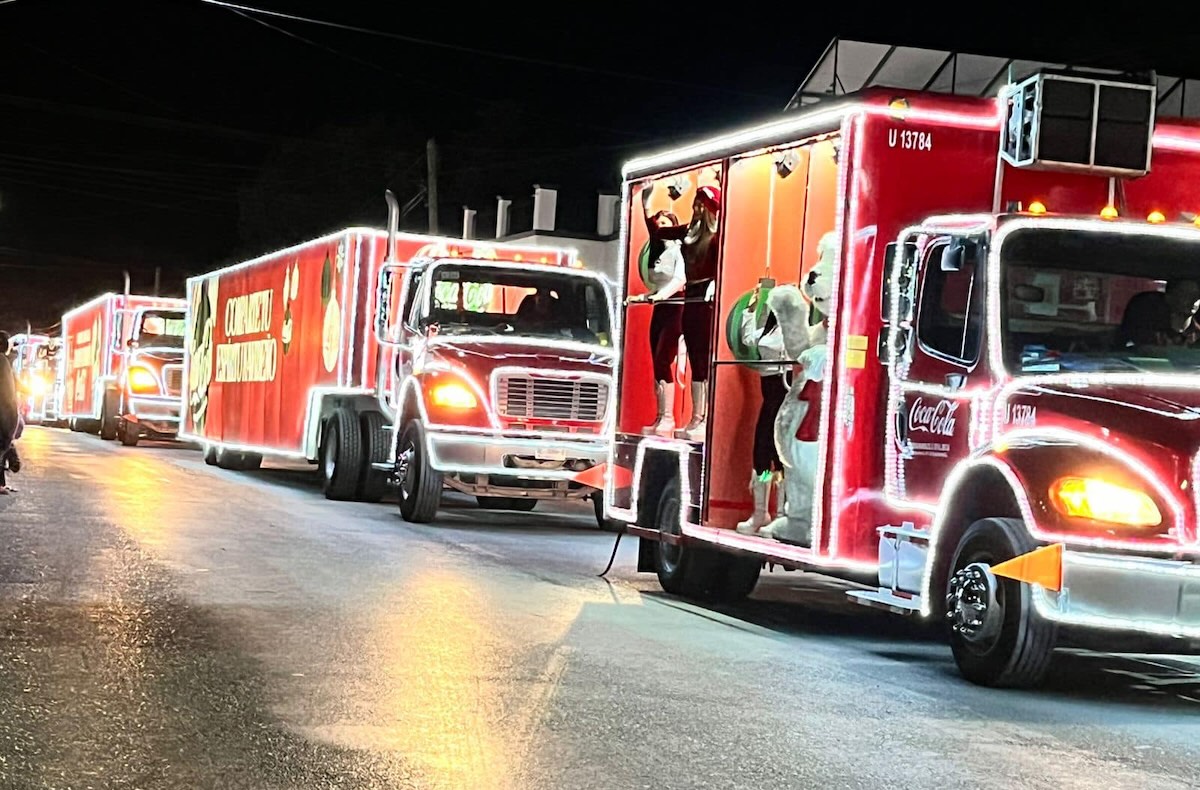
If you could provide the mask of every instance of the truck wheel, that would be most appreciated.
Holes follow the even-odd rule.
[[[212,466],[216,466],[218,462],[218,446],[211,444],[205,444],[203,457],[206,464]]]
[[[101,438],[107,440],[112,440],[118,438],[118,419],[116,414],[117,408],[113,402],[113,393],[106,392],[102,399],[102,405],[99,432]]]
[[[483,509],[495,509],[512,510],[524,512],[533,511],[537,504],[537,500],[515,497],[476,496],[479,507]]]
[[[354,498],[359,482],[360,471],[363,463],[363,452],[360,429],[356,413],[344,407],[338,407],[327,420],[321,452],[321,467],[325,497],[332,500],[349,500]]]
[[[690,597],[704,597],[714,570],[716,556],[714,552],[699,548],[657,542],[655,546],[655,567],[660,584],[664,590],[672,594]],[[663,534],[678,536],[682,534],[680,522],[680,507],[681,497],[679,480],[673,477],[659,498],[656,525]]]
[[[365,456],[360,473],[356,495],[359,500],[366,502],[379,502],[384,496],[387,490],[387,473],[373,468],[372,463],[379,462],[386,462],[390,447],[390,436],[384,416],[378,412],[367,412],[361,415],[360,425],[361,431],[361,442]]]
[[[245,471],[257,470],[261,467],[262,459],[262,455],[256,453],[244,452],[239,454],[240,458],[238,462],[238,469]]]
[[[399,509],[405,520],[416,523],[426,523],[433,519],[439,506],[443,481],[441,473],[433,470],[427,459],[423,426],[416,420],[410,420],[405,427],[397,448],[396,469],[400,481],[399,492]]]
[[[994,577],[986,568],[1037,548],[1018,518],[987,518],[975,522],[967,530],[960,541],[953,560],[946,593],[947,618],[951,624],[950,643],[955,660],[963,676],[975,684],[997,687],[1030,687],[1040,682],[1049,667],[1057,636],[1057,625],[1039,616],[1034,609],[1030,585],[1013,580]]]
[[[728,555],[720,555],[719,564],[723,573],[716,584],[709,590],[709,596],[712,600],[731,603],[743,600],[752,593],[758,582],[763,564],[758,560]]]
[[[221,447],[216,450],[216,465],[220,468],[228,470],[238,470],[240,461],[240,453],[224,447]]]
[[[140,439],[140,430],[137,426],[126,421],[120,421],[117,434],[122,445],[130,447],[136,446]]]

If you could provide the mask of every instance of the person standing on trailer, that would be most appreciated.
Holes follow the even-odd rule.
[[[770,281],[760,281],[743,313],[740,326],[742,345],[757,350],[758,361],[777,363],[756,365],[754,369],[760,376],[761,401],[754,434],[753,455],[753,471],[750,486],[754,501],[754,511],[751,517],[737,525],[736,532],[754,535],[771,522],[770,505],[771,491],[779,476],[780,462],[775,442],[774,429],[776,417],[789,389],[784,379],[789,367],[778,316],[764,303],[771,288]]]
[[[683,304],[666,301],[684,289],[686,283],[685,266],[682,254],[682,241],[688,230],[672,211],[664,210],[650,214],[650,201],[655,188],[652,181],[642,191],[642,205],[649,238],[649,260],[648,283],[654,290],[643,299],[653,304],[650,328],[650,342],[656,394],[657,416],[655,423],[643,430],[645,434],[672,437],[675,429],[674,416],[675,383],[671,365],[678,353],[682,324]]]
[[[684,428],[676,432],[676,437],[701,442],[706,438],[707,387],[710,364],[711,338],[714,315],[715,281],[720,244],[719,221],[721,206],[721,189],[717,186],[707,185],[697,189],[692,218],[683,240],[682,249],[686,275],[685,302],[682,314],[682,331],[691,368],[692,417]]]

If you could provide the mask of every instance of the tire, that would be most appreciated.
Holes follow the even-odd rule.
[[[1024,688],[1037,685],[1044,677],[1049,667],[1057,638],[1057,625],[1039,616],[1034,609],[1031,588],[1028,584],[999,577],[995,600],[1003,606],[1003,622],[997,635],[979,644],[952,630],[950,634],[951,649],[961,674],[972,683],[992,687]],[[976,521],[965,532],[956,549],[947,581],[947,593],[950,589],[950,581],[957,570],[976,562],[994,565],[1037,548],[1038,544],[1029,536],[1021,520],[1009,518],[989,518]]]
[[[240,468],[241,454],[237,452],[224,447],[221,447],[216,450],[216,464],[220,469],[232,470],[236,471]]]
[[[218,450],[218,446],[211,444],[206,444],[203,452],[204,462],[208,465],[213,466],[217,466]]]
[[[73,417],[68,419],[68,427],[71,432],[80,432],[77,419]]]
[[[763,565],[761,561],[753,559],[729,555],[720,555],[720,562],[723,567],[723,576],[718,584],[709,591],[709,595],[712,600],[731,603],[743,600],[751,594],[757,585]]]
[[[535,509],[538,500],[514,497],[476,496],[478,505],[481,509],[506,510],[511,510],[523,512],[529,512]]]
[[[117,408],[112,401],[115,393],[106,392],[102,399],[102,403],[99,433],[101,438],[107,440],[117,439],[120,426],[120,422],[116,414]]]
[[[360,474],[363,463],[363,449],[360,429],[356,413],[343,407],[335,409],[326,421],[321,450],[321,470],[324,494],[328,499],[342,501],[354,499],[358,487]]]
[[[433,519],[440,503],[443,479],[441,473],[430,468],[426,454],[424,429],[418,420],[410,420],[406,425],[397,446],[396,462],[398,472],[402,456],[407,455],[407,471],[399,484],[399,509],[405,520],[415,523],[427,523]]]
[[[714,574],[716,557],[714,552],[692,546],[674,546],[659,541],[655,546],[654,558],[656,572],[661,586],[666,592],[681,596],[703,598]],[[670,535],[681,535],[680,520],[680,484],[678,478],[672,478],[659,498],[655,524],[662,533]]]
[[[355,497],[361,501],[375,503],[380,501],[387,492],[387,472],[374,469],[371,463],[386,462],[390,448],[390,434],[384,416],[378,412],[367,412],[362,414],[360,420],[361,441],[364,457]]]
[[[140,439],[140,430],[137,426],[123,420],[119,424],[118,437],[122,445],[129,447],[133,447],[137,445]]]
[[[244,452],[240,454],[239,464],[237,468],[242,471],[252,471],[260,468],[263,459],[262,455],[257,453]]]
[[[757,584],[762,565],[760,561],[726,554],[710,549],[693,546],[672,546],[659,541],[655,544],[654,563],[660,584],[667,593],[716,602],[733,602],[747,597]],[[680,485],[677,478],[673,478],[659,499],[656,523],[659,529],[666,534],[680,535]]]

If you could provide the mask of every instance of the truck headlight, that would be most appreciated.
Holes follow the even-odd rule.
[[[128,373],[128,386],[131,393],[138,394],[158,394],[160,387],[157,376],[150,370],[144,367],[131,367]]]
[[[1050,499],[1057,511],[1066,516],[1135,527],[1154,527],[1162,523],[1161,513],[1152,498],[1143,492],[1117,485],[1100,479],[1080,477],[1064,477],[1055,481],[1050,490]]]
[[[452,409],[474,409],[478,404],[477,399],[469,388],[457,382],[445,382],[436,385],[431,392],[431,401],[435,406]]]

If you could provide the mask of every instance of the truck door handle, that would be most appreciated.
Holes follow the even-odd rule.
[[[903,446],[907,441],[907,428],[909,408],[907,402],[901,402],[896,413],[896,434],[898,445]]]
[[[953,390],[961,389],[966,384],[966,375],[962,373],[947,373],[944,378],[946,386]]]

